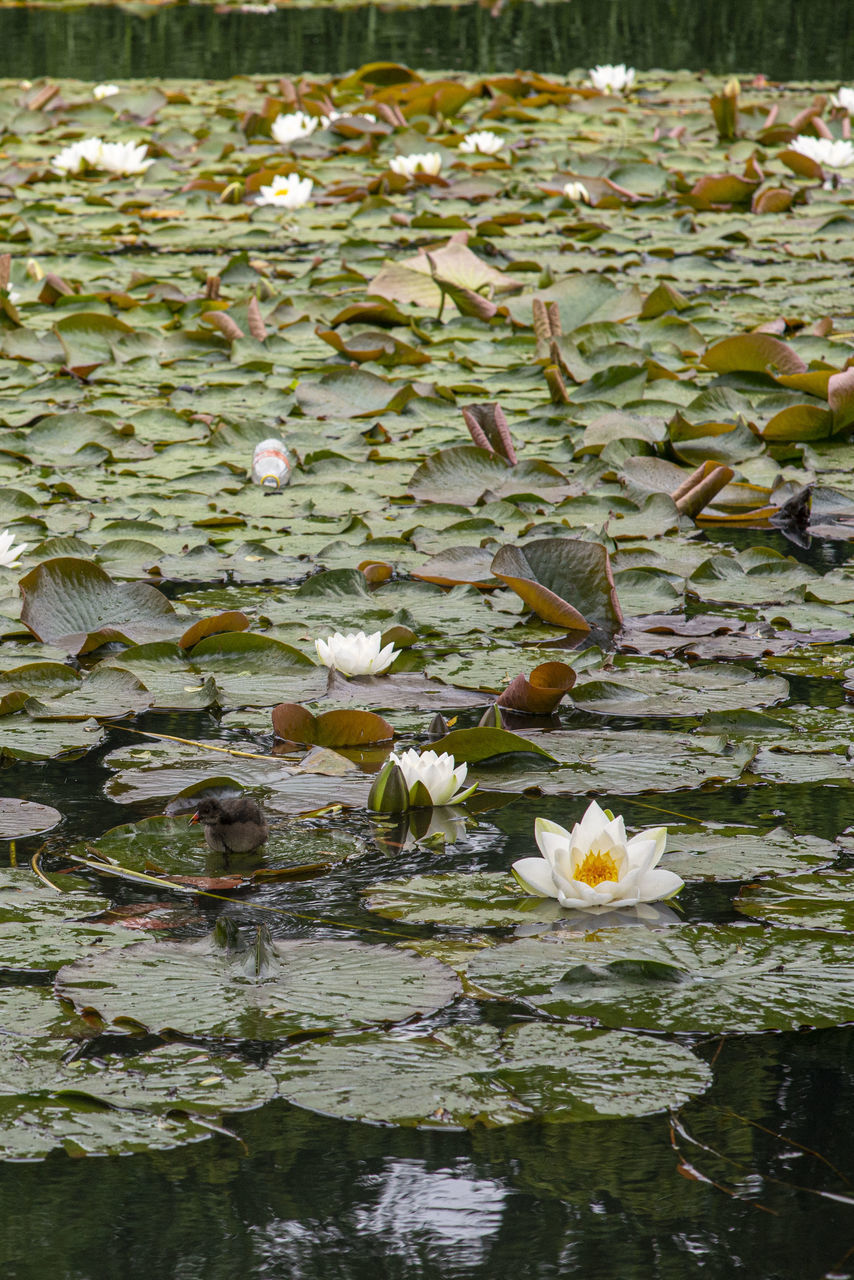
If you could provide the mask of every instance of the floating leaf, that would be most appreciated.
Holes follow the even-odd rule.
[[[594,1017],[606,1025],[669,1032],[703,1032],[714,1035],[837,1025],[854,1019],[854,986],[847,943],[828,935],[792,930],[772,935],[757,926],[683,926],[656,933],[645,930],[596,931],[594,926],[583,938],[561,932],[549,934],[545,940],[521,940],[482,952],[468,964],[468,978],[480,988],[509,999],[527,998],[546,1013],[562,1018]]]
[[[497,552],[492,565],[493,573],[516,591],[530,608],[547,622],[571,630],[588,631],[594,626],[613,632],[619,628],[622,618],[615,590],[608,552],[602,544],[567,538],[547,538],[526,543],[523,547],[504,546]]]
[[[147,583],[117,583],[95,562],[68,557],[46,560],[22,578],[20,585],[23,597],[21,620],[38,639],[78,653],[86,653],[111,640],[120,640],[127,643],[159,638],[165,633],[174,633],[175,610],[163,594]]]
[[[273,729],[277,736],[282,739],[328,747],[353,747],[387,741],[394,737],[393,727],[381,717],[372,712],[351,710],[329,711],[316,716],[299,704],[281,703],[272,710]]]
[[[554,1123],[648,1114],[679,1105],[705,1090],[711,1082],[711,1070],[688,1050],[676,1045],[621,1033],[529,1023],[498,1030],[492,1027],[446,1027],[425,1038],[393,1038],[375,1033],[353,1034],[280,1052],[269,1063],[284,1096],[294,1104],[324,1114],[351,1119],[424,1128],[510,1125],[536,1118]]]
[[[62,815],[57,809],[44,805],[8,797],[0,797],[0,839],[11,840],[39,833],[50,829],[62,821]]]
[[[518,734],[496,727],[475,727],[477,728],[454,730],[430,745],[437,754],[450,753],[457,762],[473,763],[512,753],[526,753],[538,755],[550,760],[555,760],[545,748]]]

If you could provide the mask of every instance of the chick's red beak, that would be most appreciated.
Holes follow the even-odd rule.
[[[199,822],[199,815],[197,811],[190,817],[188,825],[195,824]]]

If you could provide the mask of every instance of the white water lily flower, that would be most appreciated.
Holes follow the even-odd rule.
[[[92,96],[97,100],[101,100],[118,94],[122,91],[119,86],[114,84],[97,84],[92,91]]]
[[[396,174],[406,177],[412,177],[419,173],[437,176],[442,166],[442,158],[439,152],[428,152],[394,156],[389,163],[389,168]]]
[[[848,140],[836,140],[806,135],[799,135],[788,144],[791,149],[813,160],[824,167],[841,168],[854,164],[854,143]]]
[[[482,130],[466,135],[459,146],[460,152],[471,154],[494,155],[504,146],[504,139],[492,131]]]
[[[85,168],[100,168],[102,150],[104,146],[103,140],[99,137],[91,137],[79,140],[63,148],[51,161],[51,166],[56,172],[64,174],[77,174],[83,172]]]
[[[600,64],[590,70],[590,79],[594,88],[604,93],[628,93],[634,85],[635,77],[635,70],[623,64]]]
[[[458,804],[474,792],[477,783],[463,792],[461,789],[467,775],[467,764],[455,765],[454,756],[447,753],[439,754],[430,750],[420,753],[416,750],[411,749],[398,756],[394,754],[390,757],[402,771],[412,800],[415,786],[419,781],[426,789],[434,806]]]
[[[309,203],[313,185],[312,179],[301,179],[297,173],[291,173],[283,176],[277,176],[270,185],[260,187],[255,203],[259,205],[276,206],[291,209],[298,209]]]
[[[572,909],[629,906],[671,897],[681,889],[684,883],[677,874],[657,867],[666,846],[667,830],[663,827],[645,830],[627,840],[623,819],[609,814],[594,801],[588,807],[580,823],[575,824],[571,833],[556,823],[538,817],[535,825],[535,836],[543,857],[523,858],[512,865],[513,875],[527,892],[540,896],[557,898],[561,906]]]
[[[102,145],[97,167],[116,175],[129,176],[143,173],[156,161],[147,158],[147,143],[136,144],[132,142],[106,143]]]
[[[831,102],[833,106],[842,108],[847,111],[850,115],[854,115],[854,88],[846,87],[840,87],[837,93],[831,95]]]
[[[271,125],[271,135],[276,142],[285,145],[309,137],[317,128],[319,121],[317,117],[310,116],[302,111],[295,112],[278,115]]]
[[[322,664],[348,676],[378,674],[386,670],[398,654],[392,642],[382,647],[382,632],[367,635],[361,632],[344,634],[337,632],[323,640],[318,638],[315,642],[316,652]]]
[[[563,195],[567,198],[574,201],[590,204],[591,200],[590,194],[584,183],[577,181],[564,184]]]
[[[10,568],[16,566],[19,558],[27,548],[29,544],[14,544],[13,536],[7,529],[0,533],[0,566]]]

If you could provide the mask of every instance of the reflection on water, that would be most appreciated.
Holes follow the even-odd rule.
[[[217,13],[213,5],[180,5],[133,16],[106,3],[79,10],[0,8],[0,76],[66,75],[97,80],[155,76],[219,78],[249,73],[340,72],[372,60],[392,59],[421,68],[508,72],[520,67],[561,73],[605,61],[626,61],[644,70],[655,67],[705,69],[715,73],[761,71],[775,78],[850,78],[850,8],[836,0],[723,0],[695,5],[666,0],[568,0],[541,4],[525,0],[505,5],[495,19],[480,5],[399,10],[374,7],[358,10],[280,8],[272,14]]]

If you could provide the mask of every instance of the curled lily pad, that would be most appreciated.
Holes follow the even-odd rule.
[[[567,664],[557,660],[537,665],[527,677],[523,674],[517,676],[498,698],[498,704],[506,709],[541,715],[547,715],[552,713],[576,681],[576,672]]]
[[[68,648],[71,652],[86,653],[109,641],[140,642],[175,633],[176,611],[163,594],[147,583],[117,583],[95,562],[69,557],[46,560],[22,579],[20,585],[23,596],[22,621],[41,640]]]
[[[688,1050],[680,1046],[622,1033],[530,1023],[505,1028],[453,1026],[425,1038],[397,1038],[372,1032],[351,1034],[283,1050],[268,1063],[279,1082],[280,1092],[295,1104],[326,1115],[420,1128],[445,1127],[505,1126],[536,1118],[554,1123],[648,1114],[676,1106],[705,1091],[711,1081],[711,1069]]]
[[[91,956],[60,971],[56,990],[78,1008],[94,1008],[107,1024],[134,1023],[159,1033],[169,1029],[188,1035],[218,1035],[265,1040],[308,1030],[344,1028],[376,1022],[393,1022],[440,1008],[455,996],[459,990],[457,977],[445,966],[390,947],[341,941],[264,941],[263,935],[244,951],[230,950],[208,939],[192,943],[143,943],[100,957]]]
[[[492,564],[492,572],[516,591],[530,608],[547,622],[574,631],[586,632],[595,626],[612,633],[620,627],[622,616],[616,594],[608,552],[602,544],[567,538],[548,538],[529,542],[520,547],[505,546],[498,551]]]
[[[592,931],[583,937],[562,932],[548,934],[545,939],[522,939],[478,954],[468,965],[467,976],[477,987],[507,999],[528,998],[545,1012],[560,1018],[594,1017],[607,1026],[674,1032],[690,1031],[717,1034],[831,1026],[854,1020],[854,985],[848,944],[832,935],[802,930],[770,933],[756,926],[679,926],[658,933],[645,930],[596,931],[594,915],[590,917]]]
[[[0,839],[10,840],[46,831],[57,825],[62,819],[62,814],[52,807],[10,797],[0,797]]]
[[[299,704],[282,703],[273,708],[272,717],[274,731],[279,738],[292,741],[328,747],[351,747],[387,741],[394,737],[394,730],[388,722],[373,712],[346,709],[326,712],[316,716]]]

